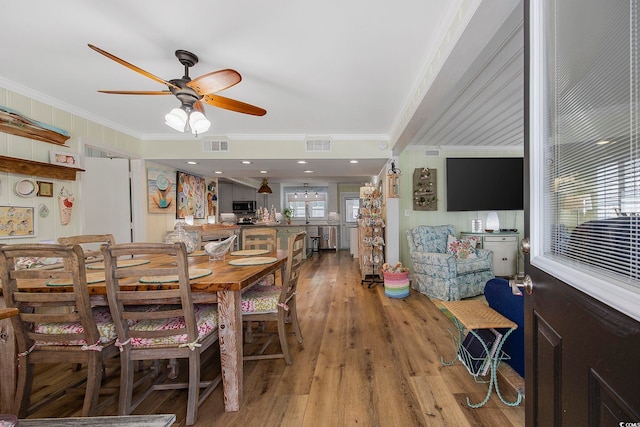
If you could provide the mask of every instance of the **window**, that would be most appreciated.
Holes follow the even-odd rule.
[[[532,263],[544,269],[546,258],[576,272],[587,271],[605,279],[609,283],[639,292],[640,288],[639,260],[640,254],[640,169],[638,131],[640,104],[640,69],[638,37],[637,0],[606,2],[599,0],[546,0],[532,3],[531,95],[532,105],[530,151],[532,156],[532,230],[543,244],[537,251],[541,264]],[[569,283],[576,277],[556,275]]]
[[[302,187],[304,188],[285,188],[285,193],[286,205],[294,210],[293,218],[304,218],[308,221],[310,219],[328,219],[327,195],[326,188]]]

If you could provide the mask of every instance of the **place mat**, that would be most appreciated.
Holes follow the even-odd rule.
[[[188,254],[189,257],[192,257],[203,256],[207,254],[203,251],[205,250],[198,250],[200,251],[195,251],[191,253]]]
[[[139,282],[144,283],[164,283],[175,282],[179,281],[178,275],[172,275],[170,276],[147,276],[139,278]],[[213,272],[209,269],[189,269],[189,279],[195,279],[209,275]]]
[[[86,274],[87,284],[91,284],[103,282],[105,281],[105,276],[104,272],[90,272]],[[57,279],[50,281],[45,284],[48,286],[68,286],[73,284],[72,279],[68,278],[69,279]]]
[[[229,265],[240,266],[248,266],[255,265],[268,264],[276,262],[278,258],[272,257],[254,257],[250,258],[246,258],[236,259],[229,261]]]
[[[145,264],[150,263],[150,260],[142,259],[125,259],[121,260],[118,260],[117,266],[120,268],[135,266],[141,265]],[[104,262],[100,262],[96,263],[86,264],[86,269],[97,270],[104,270],[105,266]]]
[[[260,255],[265,254],[270,252],[269,250],[263,249],[248,249],[246,250],[240,250],[231,252],[230,255],[235,256],[247,256]]]

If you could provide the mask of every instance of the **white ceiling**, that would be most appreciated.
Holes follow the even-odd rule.
[[[137,96],[100,94],[96,90],[162,90],[166,87],[87,48],[88,42],[165,80],[182,77],[184,69],[173,54],[176,49],[192,51],[200,60],[190,71],[191,79],[214,70],[233,68],[242,75],[242,82],[218,94],[265,108],[268,113],[261,118],[206,106],[206,113],[213,125],[200,139],[247,138],[270,141],[310,136],[329,136],[333,139],[387,141],[389,148],[349,169],[334,160],[319,159],[314,166],[316,176],[370,176],[379,172],[392,151],[395,156],[409,144],[435,146],[522,146],[522,10],[519,0],[450,1],[432,0],[317,1],[295,0],[250,1],[192,0],[175,1],[157,0],[64,1],[12,0],[2,4],[0,86],[21,93],[144,140],[177,140],[188,138],[164,125],[164,114],[180,104],[173,96]],[[290,160],[257,160],[250,171],[237,167],[235,160],[216,161],[201,160],[201,170],[225,169],[232,176],[256,176],[255,170],[268,169],[270,180],[289,179],[294,170]],[[182,170],[197,172],[184,164],[184,159],[174,159]]]

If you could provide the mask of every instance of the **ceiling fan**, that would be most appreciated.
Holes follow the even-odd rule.
[[[208,131],[211,122],[205,117],[203,102],[216,107],[251,115],[262,116],[266,114],[265,109],[239,101],[214,94],[235,85],[241,81],[242,77],[237,71],[230,69],[215,71],[197,77],[192,80],[189,76],[189,68],[198,63],[198,57],[194,54],[185,50],[176,50],[175,54],[179,61],[184,67],[184,76],[178,79],[164,80],[93,45],[87,44],[91,49],[157,82],[167,86],[169,90],[155,91],[124,91],[100,90],[100,93],[134,95],[174,95],[181,103],[180,107],[172,109],[165,117],[165,124],[180,132],[190,131],[196,135]]]

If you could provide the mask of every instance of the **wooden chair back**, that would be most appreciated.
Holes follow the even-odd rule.
[[[303,231],[289,237],[288,244],[288,259],[282,287],[273,286],[262,289],[256,285],[243,294],[243,321],[247,322],[247,328],[251,329],[251,321],[263,322],[268,321],[276,321],[281,349],[280,353],[265,353],[273,334],[259,333],[255,334],[248,330],[245,334],[251,336],[246,342],[252,342],[254,336],[268,335],[268,339],[257,352],[248,353],[243,356],[243,360],[255,360],[279,358],[284,358],[287,365],[292,363],[292,358],[287,341],[286,323],[291,323],[299,342],[302,343],[302,336],[297,315],[296,291],[303,261],[304,241],[307,233]],[[262,304],[274,308],[266,310],[250,302],[255,299],[262,300]],[[250,307],[254,307],[257,311],[249,311]],[[265,302],[268,298],[272,303]]]
[[[271,251],[277,250],[277,230],[272,227],[251,227],[242,229],[242,250],[253,249],[265,249]]]
[[[28,415],[34,363],[89,363],[87,388],[83,412],[83,416],[93,415],[96,410],[102,370],[102,359],[115,354],[113,327],[107,309],[103,308],[103,314],[110,326],[111,335],[101,337],[91,305],[87,284],[84,253],[80,245],[32,244],[18,244],[0,246],[0,277],[6,306],[18,309],[19,314],[11,319],[15,334],[20,364],[17,389],[14,407],[21,417]],[[24,257],[62,258],[62,267],[55,270],[27,269],[16,269],[17,260]],[[53,286],[68,286],[74,291],[44,293],[28,292],[19,289],[18,282],[25,280],[42,280]],[[67,328],[60,324],[75,324],[79,326]]]
[[[197,408],[221,381],[221,375],[212,381],[201,382],[200,377],[201,354],[218,341],[217,310],[216,304],[194,304],[191,292],[187,253],[183,242],[169,244],[161,243],[131,243],[102,246],[106,277],[107,297],[114,320],[118,337],[116,344],[121,350],[121,370],[119,415],[129,415],[153,390],[188,389],[186,424],[193,425],[197,418]],[[150,387],[146,383],[143,391],[134,393],[134,387],[141,381],[134,382],[133,361],[171,359],[170,366],[171,372],[160,375],[154,369],[148,373],[155,379]],[[163,255],[171,259],[165,263],[151,263],[118,268],[119,260],[135,257],[151,258]],[[165,289],[149,290],[121,290],[120,283],[173,283]],[[173,359],[188,358],[188,383],[174,382],[165,382],[166,377],[173,379],[177,376],[177,364]]]
[[[58,243],[62,245],[73,245],[77,244],[81,246],[84,252],[85,260],[96,259],[101,259],[102,255],[99,247],[103,244],[116,244],[113,234],[93,234],[91,235],[78,235],[58,238]]]

